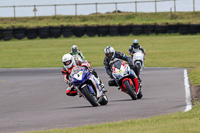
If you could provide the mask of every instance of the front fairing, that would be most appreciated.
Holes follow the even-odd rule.
[[[144,58],[144,54],[140,51],[139,51],[133,54],[133,61],[139,60],[143,62]]]
[[[70,75],[70,79],[71,83],[75,86],[79,86],[85,82],[90,78],[90,72],[88,70],[87,71],[85,67],[77,66],[78,67],[74,67],[72,70],[72,73]]]
[[[129,75],[130,73],[130,67],[127,65],[129,64],[127,64],[123,61],[119,61],[115,63],[114,63],[112,67],[112,74],[115,80],[118,81],[122,79],[124,77]]]

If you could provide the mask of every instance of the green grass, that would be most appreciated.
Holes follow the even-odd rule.
[[[191,111],[184,113],[185,112],[180,112],[172,114],[159,116],[147,118],[148,119],[137,119],[126,121],[121,121],[110,123],[94,125],[80,127],[72,128],[60,129],[56,129],[44,131],[35,131],[32,133],[103,133],[131,133],[135,132],[140,133],[198,133],[200,130],[200,104],[199,106],[195,106]]]
[[[99,14],[96,16],[95,14],[91,15],[73,16],[61,16],[53,17],[55,16],[45,17],[22,17],[14,19],[15,18],[0,18],[0,27],[6,28],[7,27],[30,27],[47,26],[51,26],[72,25],[116,25],[137,24],[152,24],[156,23],[159,24],[164,25],[168,23],[171,24],[181,23],[190,24],[188,23],[195,24],[200,24],[200,12],[177,12],[172,14],[169,12],[163,12],[161,13],[119,13],[116,15],[115,13]]]
[[[78,38],[74,37],[70,38],[48,39],[44,40],[39,39],[31,40],[27,40],[25,39],[20,41],[16,40],[7,41],[0,41],[0,68],[16,68],[47,67],[62,67],[62,63],[61,59],[64,54],[68,52],[73,44],[78,45],[79,49],[83,52],[87,60],[91,61],[93,67],[102,67],[103,65],[104,52],[103,51],[106,46],[110,45],[114,47],[116,51],[121,51],[128,55],[127,51],[133,39],[136,38],[140,41],[140,43],[146,50],[147,55],[145,62],[145,66],[152,67],[179,67],[194,68],[189,71],[189,75],[191,83],[195,85],[200,85],[200,52],[199,54],[200,46],[199,44],[200,40],[200,35],[168,35],[132,36],[108,37],[95,37],[91,38],[87,37]],[[145,119],[136,119],[128,121],[122,121],[97,125],[87,126],[74,128],[60,129],[56,129],[45,131],[37,131],[40,133],[59,133],[63,132],[68,133],[89,133],[93,132],[98,133],[102,132],[109,133],[111,132],[116,133],[124,132],[127,133],[135,132],[142,133],[158,133],[162,132],[167,133],[192,133],[200,131],[200,106],[198,102],[197,102],[195,107],[190,111],[185,113],[183,112],[174,113],[174,114],[152,117]]]
[[[145,62],[145,66],[152,67],[174,67],[197,68],[191,71],[190,76],[192,77],[191,82],[195,84],[195,85],[200,84],[199,76],[200,56],[199,52],[200,48],[199,41],[200,43],[200,35],[188,35],[184,36],[178,35],[153,35],[149,36],[130,36],[108,37],[95,37],[91,38],[87,37],[77,38],[75,37],[71,38],[49,39],[24,40],[20,41],[16,40],[8,41],[0,41],[0,58],[1,56],[0,64],[0,68],[20,68],[43,67],[62,67],[61,59],[64,54],[69,52],[73,44],[76,44],[83,53],[88,61],[91,61],[93,67],[103,67],[104,52],[104,48],[109,45],[113,46],[116,51],[121,51],[128,55],[127,51],[133,39],[135,38],[139,39],[140,43],[145,49],[147,54]]]

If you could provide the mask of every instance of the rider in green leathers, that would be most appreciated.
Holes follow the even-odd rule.
[[[78,47],[75,45],[74,44],[71,48],[71,51],[69,52],[72,56],[75,55],[79,55],[84,61],[85,59],[85,58],[83,54],[79,49],[78,51]]]

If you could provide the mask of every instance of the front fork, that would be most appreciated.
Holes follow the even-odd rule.
[[[127,79],[132,87],[135,85],[135,91],[137,95],[139,92],[139,84],[138,79],[136,76],[133,80],[133,82],[132,81],[130,78],[126,78],[122,80],[122,86],[119,87],[123,90],[122,91],[126,92],[125,89],[126,88],[124,84],[124,83]],[[134,82],[134,85],[133,83]]]

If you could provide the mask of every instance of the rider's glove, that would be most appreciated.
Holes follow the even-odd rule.
[[[71,86],[71,82],[68,80],[64,83],[68,84],[68,86]]]
[[[86,67],[88,70],[91,65],[89,64],[91,63],[86,62],[84,63],[82,63],[81,66]]]

